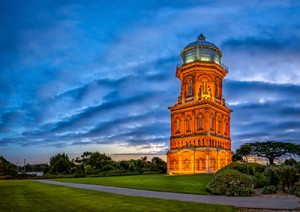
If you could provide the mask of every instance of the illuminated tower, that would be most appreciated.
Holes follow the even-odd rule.
[[[182,65],[176,69],[176,77],[180,79],[181,83],[181,92],[175,105],[169,108],[171,112],[171,126],[170,149],[167,153],[168,165],[168,174],[184,174],[207,173],[215,172],[221,168],[231,163],[232,152],[231,151],[230,126],[230,113],[233,111],[226,107],[222,94],[222,83],[223,79],[228,72],[226,68],[221,63],[222,51],[215,45],[205,40],[205,36],[201,34],[196,41],[189,44],[183,49],[180,55],[182,59]]]

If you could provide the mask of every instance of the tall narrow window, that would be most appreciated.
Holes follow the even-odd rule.
[[[191,123],[191,118],[188,116],[186,119],[186,132],[190,132],[191,130],[191,126],[189,125],[191,125],[190,121]]]
[[[216,98],[219,98],[219,83],[216,83]]]
[[[176,119],[175,125],[177,126],[175,126],[176,130],[175,133],[178,134],[176,133],[180,133],[180,119],[178,119],[180,118]]]
[[[198,130],[202,130],[203,128],[203,114],[200,113],[198,116],[197,124],[198,124],[197,128]]]
[[[221,131],[221,127],[222,123],[220,116],[218,119],[218,133],[222,132]]]
[[[188,80],[187,80],[185,85],[186,93],[186,97],[189,97],[193,95],[193,81],[194,80],[190,79]]]
[[[214,128],[214,125],[215,119],[213,115],[211,113],[210,118],[210,128],[213,132]]]
[[[227,121],[225,121],[224,130],[224,134],[227,135],[228,133],[227,134],[228,129],[228,125]]]

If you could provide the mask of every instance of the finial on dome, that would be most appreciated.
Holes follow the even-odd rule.
[[[205,40],[206,38],[202,33],[198,36],[198,40]]]

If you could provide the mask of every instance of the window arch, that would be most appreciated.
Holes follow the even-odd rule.
[[[194,92],[194,87],[193,89],[194,83],[194,81],[192,77],[190,77],[186,79],[185,84],[185,95],[186,97],[190,97],[193,96]]]
[[[197,130],[203,130],[203,121],[204,115],[201,113],[199,113],[197,117]]]
[[[210,130],[213,131],[214,129],[215,122],[215,118],[213,114],[210,114]]]
[[[174,123],[174,126],[175,134],[179,134],[180,132],[181,123],[181,119],[179,118],[177,118]]]
[[[221,99],[221,93],[222,81],[218,76],[215,80],[215,87],[216,91],[215,89],[215,95],[217,99]]]
[[[220,117],[218,117],[218,130],[217,128],[218,133],[222,133],[221,132],[222,121]]]
[[[226,119],[224,126],[224,135],[228,135],[228,123]]]
[[[187,116],[185,120],[186,124],[186,132],[190,132],[191,130],[191,117],[189,116]]]

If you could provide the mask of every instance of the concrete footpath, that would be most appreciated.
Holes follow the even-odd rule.
[[[246,197],[233,197],[223,196],[201,195],[187,194],[179,193],[165,192],[144,190],[132,189],[116,187],[96,185],[84,184],[73,183],[69,183],[47,180],[34,180],[39,182],[44,183],[56,185],[65,186],[76,188],[86,189],[112,193],[132,196],[136,196],[154,198],[192,202],[207,203],[212,204],[229,205],[238,207],[242,208],[263,209],[291,210],[300,209],[300,198],[290,199],[276,199],[268,198]]]

